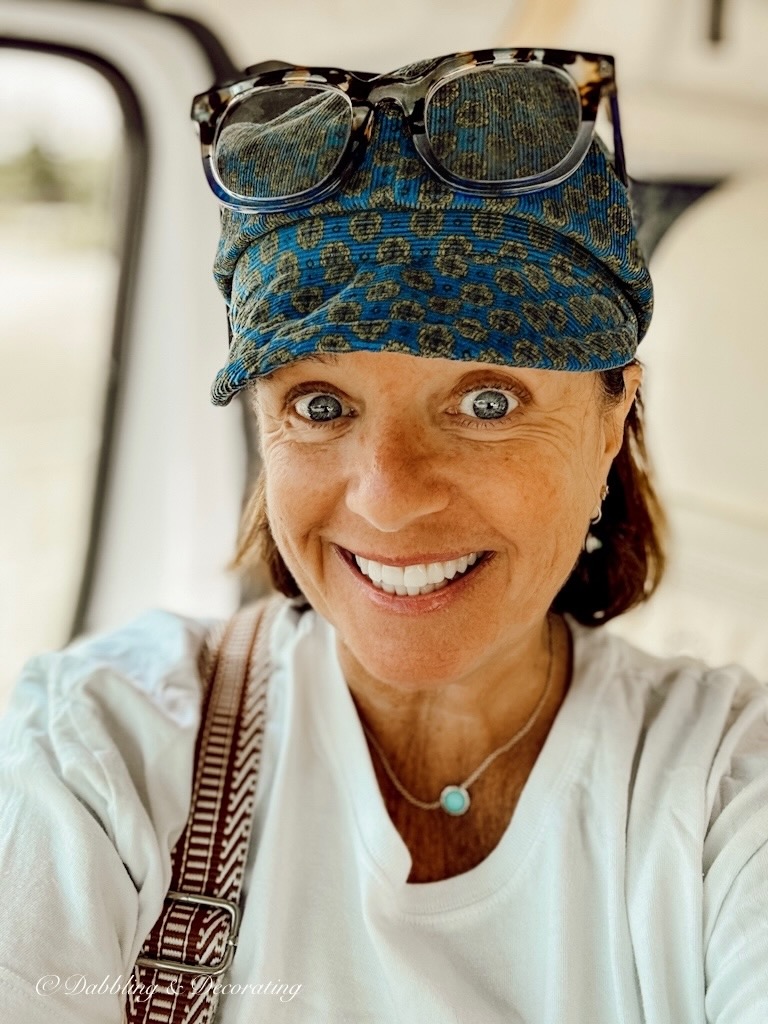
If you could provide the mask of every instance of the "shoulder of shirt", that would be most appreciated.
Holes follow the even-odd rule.
[[[26,663],[12,691],[4,718],[29,723],[33,715],[41,716],[45,707],[45,718],[50,721],[65,701],[68,708],[80,700],[97,707],[112,703],[119,707],[120,695],[140,698],[148,710],[149,706],[187,727],[198,715],[201,687],[198,661],[206,635],[221,620],[179,614],[159,609],[150,609],[122,625],[80,636],[61,650],[38,654]]]
[[[768,743],[768,685],[738,664],[711,666],[697,658],[686,655],[664,656],[643,650],[602,626],[592,628],[581,625],[568,616],[568,623],[575,643],[580,645],[585,662],[599,664],[608,669],[607,676],[615,684],[622,685],[645,705],[647,716],[655,716],[663,707],[705,711],[722,716],[722,726],[725,731],[740,717],[745,715],[761,728],[765,727]],[[688,695],[687,702],[679,699],[684,690]]]
[[[226,620],[219,617],[194,616],[157,608],[146,610],[132,619],[115,627],[83,634],[58,651],[39,654],[27,663],[22,675],[44,673],[49,677],[66,678],[70,689],[91,678],[106,672],[146,691],[156,693],[169,687],[187,689],[193,680],[195,693],[199,690],[199,658],[208,633],[219,631]],[[282,622],[281,636],[297,630],[308,605],[304,602],[277,599],[280,614],[275,617]]]
[[[149,609],[132,619],[115,627],[83,634],[59,651],[38,656],[45,661],[70,665],[77,663],[85,670],[107,665],[130,674],[136,671],[162,671],[181,661],[197,657],[209,631],[221,623],[221,619],[196,617],[159,609]]]
[[[582,646],[590,659],[600,656],[609,656],[617,670],[637,678],[638,683],[644,682],[655,689],[667,689],[678,679],[697,680],[702,686],[734,686],[745,693],[765,693],[768,697],[768,683],[758,679],[744,667],[735,662],[719,665],[710,665],[699,659],[685,654],[666,656],[655,654],[641,648],[613,632],[606,626],[589,627],[579,623],[567,615],[568,623],[574,636]]]

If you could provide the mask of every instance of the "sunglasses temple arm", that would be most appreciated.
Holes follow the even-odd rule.
[[[615,92],[609,96],[610,108],[614,134],[614,167],[616,173],[624,185],[628,185],[628,181],[619,112],[618,100]]]
[[[230,314],[229,303],[227,303],[226,308],[227,338],[228,336],[228,351],[231,351],[233,338]],[[219,213],[220,228],[223,230],[223,224],[225,212],[223,208],[220,208]]]

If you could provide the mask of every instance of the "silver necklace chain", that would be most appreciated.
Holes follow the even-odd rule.
[[[548,615],[547,619],[548,633],[548,666],[546,683],[539,700],[524,726],[510,739],[486,757],[481,763],[463,782],[448,788],[466,791],[496,759],[510,749],[528,733],[536,721],[543,707],[551,685],[553,674],[553,647],[551,622]],[[421,800],[409,793],[396,776],[379,743],[365,725],[361,723],[366,736],[376,751],[388,777],[399,793],[409,802],[420,809],[433,810],[443,807],[441,799],[429,802]]]

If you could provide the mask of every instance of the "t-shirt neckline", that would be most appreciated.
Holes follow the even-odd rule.
[[[566,616],[572,639],[572,675],[570,685],[539,755],[524,786],[511,819],[497,845],[479,865],[459,875],[433,882],[407,882],[412,863],[409,851],[386,810],[360,720],[339,663],[333,626],[312,611],[311,631],[320,631],[325,659],[322,686],[313,687],[316,703],[319,739],[338,785],[346,794],[370,871],[388,891],[388,900],[404,914],[429,914],[457,910],[493,897],[502,887],[512,883],[534,851],[538,837],[551,825],[571,781],[577,775],[587,750],[591,718],[595,711],[600,684],[610,676],[605,663],[608,648],[588,629]]]

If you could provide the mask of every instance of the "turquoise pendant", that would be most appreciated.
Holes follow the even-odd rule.
[[[445,812],[452,816],[461,816],[469,809],[470,803],[470,797],[468,792],[464,787],[451,785],[444,788],[440,796],[440,805]]]

